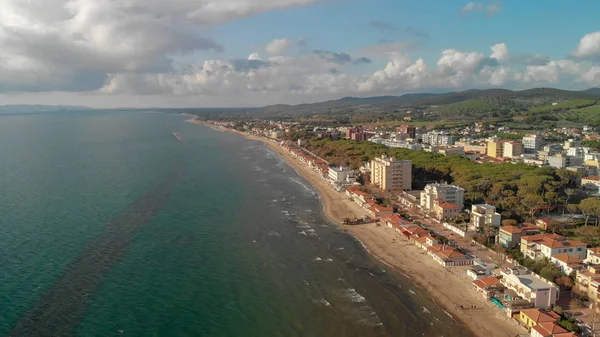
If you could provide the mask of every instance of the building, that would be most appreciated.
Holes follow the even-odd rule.
[[[453,247],[447,245],[437,244],[439,245],[434,245],[428,248],[428,254],[433,257],[436,262],[440,263],[443,267],[452,266],[457,266],[472,265],[473,260]]]
[[[554,306],[559,296],[559,289],[556,285],[545,280],[524,268],[509,268],[501,271],[502,279],[502,283],[509,289],[513,290],[518,296],[532,304],[537,308],[548,309]]]
[[[587,255],[587,245],[582,242],[572,240],[568,240],[561,236],[556,234],[537,234],[539,235],[526,236],[521,238],[520,251],[527,257],[534,259],[545,257],[549,259],[558,254],[566,254],[581,259],[585,259]]]
[[[599,190],[600,188],[600,177],[598,176],[589,176],[581,179],[581,186],[586,189],[593,190]]]
[[[574,256],[569,255],[565,253],[560,254],[556,254],[551,257],[551,261],[556,265],[559,270],[568,275],[570,275],[574,271],[581,271],[584,267],[582,259]]]
[[[533,134],[523,137],[523,141],[524,149],[525,153],[535,153],[541,149],[543,145],[542,143],[543,141],[541,136],[537,134]]]
[[[600,270],[598,270],[599,265],[590,265],[587,270],[577,272],[576,277],[575,290],[581,293],[585,294],[591,299],[598,299],[598,289],[600,285]]]
[[[521,237],[538,234],[540,233],[540,228],[530,224],[524,224],[520,227],[514,226],[503,226],[499,228],[498,240],[497,241],[505,247],[509,249],[515,248],[519,247],[521,241]]]
[[[408,160],[397,160],[393,158],[384,156],[375,158],[370,162],[371,178],[371,183],[380,188],[387,191],[394,191],[411,190],[412,186],[412,162]]]
[[[398,135],[400,135],[400,139],[416,138],[416,129],[414,126],[406,125],[402,125],[398,127],[397,128],[397,135],[396,139],[398,139]]]
[[[593,248],[587,248],[587,252],[586,257],[584,260],[585,262],[596,265],[600,265],[600,247],[595,247]]]
[[[503,144],[505,144],[501,141],[489,141],[487,144],[487,155],[490,157],[497,158],[501,158],[503,155]]]
[[[404,191],[400,193],[398,200],[401,205],[406,208],[411,209],[418,209],[418,208],[420,204],[420,195],[421,191]]]
[[[501,215],[496,212],[496,208],[494,206],[486,204],[477,204],[472,206],[470,217],[470,224],[476,228],[481,229],[489,227],[499,227],[501,223]]]
[[[483,278],[477,279],[473,281],[473,286],[476,292],[481,295],[487,300],[493,297],[498,294],[503,293],[505,289],[505,287],[500,281],[497,277],[487,277]]]
[[[458,186],[452,185],[445,183],[435,183],[426,185],[420,196],[421,201],[420,204],[422,210],[433,210],[437,200],[437,204],[450,203],[456,205],[461,209],[464,207],[464,190]]]
[[[329,167],[328,174],[328,179],[335,183],[339,183],[339,184],[352,182],[354,179],[354,172],[351,168],[347,167]]]
[[[523,309],[519,314],[519,319],[527,328],[529,330],[539,324],[556,322],[560,319],[559,315],[551,311],[547,311],[536,308],[532,308],[530,309]]]
[[[517,158],[521,156],[524,152],[524,147],[523,143],[519,142],[514,142],[510,141],[512,142],[505,142],[503,148],[503,157],[510,158]]]
[[[422,135],[422,143],[429,144],[433,147],[443,146],[454,145],[455,141],[455,137],[444,132],[436,132],[432,131]]]
[[[351,140],[360,141],[366,140],[368,139],[367,135],[362,129],[358,127],[353,127],[355,128],[348,128],[346,131],[346,138]]]
[[[544,323],[541,323],[535,326],[531,330],[530,337],[577,337],[578,335],[573,332],[569,332],[554,322],[548,322]]]
[[[461,211],[461,207],[455,204],[447,202],[442,202],[439,198],[435,202],[433,210],[434,216],[437,220],[444,221],[450,221],[456,219]]]

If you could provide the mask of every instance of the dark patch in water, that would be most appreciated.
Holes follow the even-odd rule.
[[[111,266],[119,260],[125,253],[137,230],[151,221],[168,199],[172,188],[182,175],[184,165],[177,165],[167,176],[165,180],[156,186],[130,205],[126,210],[108,223],[105,229],[105,233],[87,245],[79,256],[74,259],[66,268],[62,274],[44,293],[35,305],[18,320],[8,336],[20,337],[47,336],[70,336],[74,334],[73,330],[85,313],[89,298],[102,284]]]

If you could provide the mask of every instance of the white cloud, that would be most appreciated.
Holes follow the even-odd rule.
[[[491,2],[487,3],[471,1],[464,6],[461,10],[462,13],[477,12],[485,12],[489,17],[501,11],[502,9],[502,4],[499,2]]]
[[[582,80],[587,84],[591,86],[596,86],[596,87],[600,86],[600,67],[598,66],[594,66],[591,68],[586,72],[582,75]]]
[[[581,39],[577,48],[574,52],[573,55],[580,58],[595,57],[600,57],[600,31],[587,34]]]
[[[492,46],[491,49],[493,53],[490,57],[491,58],[495,59],[501,62],[504,61],[508,60],[510,56],[509,53],[507,45],[504,43],[499,43]]]
[[[236,0],[232,1],[212,0],[173,0],[166,6],[162,0],[4,0],[0,1],[0,90],[46,90],[51,89],[74,90],[92,90],[101,86],[109,73],[140,73],[170,70],[174,59],[179,55],[190,54],[196,51],[205,50],[221,51],[223,47],[213,40],[204,36],[202,32],[213,26],[266,11],[314,3],[322,0]]]
[[[292,44],[290,40],[286,38],[283,38],[279,39],[275,39],[273,40],[265,46],[265,51],[270,55],[280,55],[282,54],[290,48]]]

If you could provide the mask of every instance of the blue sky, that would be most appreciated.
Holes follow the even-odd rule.
[[[183,106],[258,105],[311,102],[345,96],[367,96],[496,87],[519,89],[544,86],[577,90],[600,85],[600,1],[579,0],[575,3],[559,0],[458,1],[454,0],[405,1],[397,0],[172,0],[167,7],[162,0],[130,0],[124,3],[105,0],[79,0],[74,4],[66,0],[0,0],[0,46],[0,99],[8,103],[32,102],[54,104],[74,103],[96,106]]]

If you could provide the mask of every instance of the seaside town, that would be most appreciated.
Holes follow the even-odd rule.
[[[369,224],[392,230],[398,238],[416,247],[429,258],[462,282],[467,283],[481,304],[455,305],[457,310],[476,310],[490,304],[511,324],[519,327],[519,336],[545,337],[592,336],[598,334],[600,305],[598,290],[600,283],[600,210],[598,169],[600,161],[600,152],[595,146],[600,137],[593,127],[565,128],[522,134],[486,123],[476,123],[466,127],[430,130],[407,123],[391,128],[362,126],[332,127],[266,120],[248,122],[232,121],[196,121],[258,137],[291,155],[297,163],[313,170],[333,190],[363,210],[364,215],[341,218],[341,225],[354,227]],[[468,166],[467,173],[454,172],[453,182],[436,178],[453,176],[433,171],[423,156],[441,167],[448,164],[448,158]],[[502,172],[510,177],[488,177],[477,171],[485,168],[491,174],[498,174],[493,167],[503,167]],[[507,172],[507,164],[519,169],[519,173]],[[335,147],[350,146],[343,155]],[[351,146],[364,146],[363,153],[350,153],[359,149]],[[456,179],[459,173],[473,176]]]

